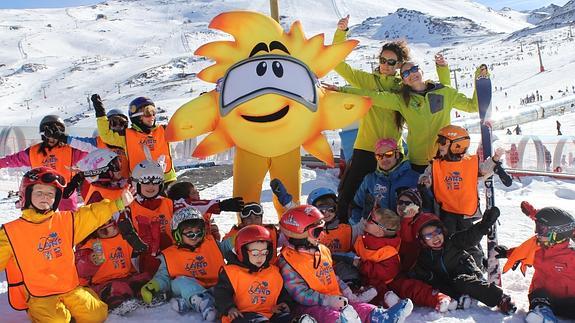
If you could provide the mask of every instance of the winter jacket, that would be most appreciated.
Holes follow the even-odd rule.
[[[533,265],[535,271],[534,272],[529,291],[529,293],[542,289],[546,291],[553,299],[562,298],[575,298],[575,250],[567,241],[548,248],[541,248],[535,252],[535,257]]]
[[[124,149],[128,153],[126,136],[115,132],[110,129],[109,128],[108,120],[106,116],[102,116],[97,118],[97,123],[98,131],[102,140],[107,144],[113,146],[119,147]],[[176,174],[173,165],[166,165],[166,167],[170,168],[169,173],[167,170],[164,174],[164,180],[168,182],[176,180]],[[135,124],[131,127],[136,131],[140,131]],[[159,144],[164,144],[169,146],[168,142],[164,142]],[[165,127],[163,124],[158,127]],[[128,155],[128,159],[130,158],[129,153]]]
[[[419,174],[412,169],[409,161],[405,160],[399,163],[396,167],[391,170],[386,172],[379,169],[365,176],[359,188],[356,192],[354,199],[354,204],[352,211],[351,222],[355,223],[359,221],[364,213],[365,202],[368,195],[372,196],[379,207],[396,211],[397,189],[402,187],[413,188],[417,186]],[[365,213],[369,213],[366,209]]]
[[[415,92],[410,92],[409,107],[405,102],[401,94],[385,91],[376,91],[365,89],[346,87],[339,88],[341,92],[363,95],[371,97],[374,105],[382,108],[400,112],[408,126],[407,144],[409,152],[408,157],[411,163],[417,165],[426,165],[436,154],[435,140],[440,129],[451,123],[450,113],[453,108],[468,112],[478,112],[478,106],[475,91],[472,99],[468,99],[465,95],[450,87],[428,81],[428,89],[423,95]]]
[[[466,250],[478,244],[493,224],[482,220],[467,230],[457,232],[449,236],[444,236],[444,244],[442,249],[435,250],[425,246],[421,249],[416,265],[409,276],[431,283],[434,285],[439,282],[450,283],[460,275],[466,275],[482,277],[482,273],[471,254],[469,254]],[[414,232],[419,232],[421,228],[416,220],[414,228]]]
[[[395,116],[394,112],[375,104],[359,122],[359,127],[357,137],[355,141],[354,148],[372,152],[375,150],[374,146],[376,141],[381,138],[393,138],[399,141],[401,137],[402,130],[397,128],[395,121]],[[372,73],[352,68],[347,62],[342,62],[336,66],[334,70],[350,84],[354,87],[374,91],[385,91],[398,92],[400,88],[401,78],[398,74],[391,76],[384,75],[377,72]],[[450,85],[450,72],[448,66],[437,66],[437,72],[441,84]],[[342,31],[338,29],[334,35],[333,44],[340,43],[346,40],[347,36],[347,31]]]
[[[398,253],[396,255],[377,262],[361,258],[360,271],[364,280],[365,286],[373,286],[377,288],[378,292],[387,290],[387,284],[393,280],[400,271],[400,259]],[[365,233],[362,238],[366,249],[373,250],[377,250],[387,246],[399,248],[401,241],[400,237],[398,236],[392,238],[376,237],[368,233]]]
[[[399,253],[400,257],[401,267],[400,271],[406,273],[414,266],[417,261],[421,247],[421,243],[415,238],[415,234],[413,231],[413,225],[417,216],[410,218],[402,218],[400,225],[400,231],[401,243]]]
[[[215,306],[219,313],[226,315],[231,308],[236,306],[234,299],[234,289],[229,277],[225,270],[220,270],[218,278],[218,282],[214,289],[213,295],[216,300]],[[286,289],[282,288],[276,304],[286,303],[291,309],[293,302]],[[240,262],[235,254],[233,254],[228,256],[227,261],[227,265],[235,265],[244,268],[249,268],[244,263]],[[269,265],[275,270],[279,272],[279,268],[273,265]],[[283,286],[283,281],[279,283]]]

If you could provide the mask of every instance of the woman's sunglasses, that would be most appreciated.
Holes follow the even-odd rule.
[[[419,71],[419,66],[415,65],[408,69],[401,72],[401,77],[403,78],[407,78],[410,74],[415,73]]]
[[[396,151],[394,150],[390,150],[390,151],[380,154],[375,154],[376,158],[380,159],[387,158],[391,158],[395,156]]]
[[[399,62],[395,59],[388,59],[384,57],[379,57],[379,63],[382,64],[386,64],[390,66],[394,66]]]

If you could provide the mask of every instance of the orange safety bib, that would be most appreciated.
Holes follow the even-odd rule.
[[[68,145],[60,146],[56,146],[50,149],[46,149],[47,155],[43,155],[39,150],[40,144],[35,144],[29,148],[29,155],[31,167],[34,168],[44,166],[54,169],[65,178],[68,183],[73,175],[71,170],[72,164],[72,148]]]
[[[117,199],[121,198],[122,192],[125,190],[122,188],[116,188],[114,189],[102,187],[91,184],[90,185],[88,191],[86,195],[85,201],[90,201],[90,200],[92,196],[95,192],[99,192],[103,199],[108,199],[113,201]]]
[[[158,208],[152,210],[145,207],[140,204],[136,200],[127,207],[130,209],[131,219],[137,232],[139,227],[138,222],[138,217],[143,216],[149,218],[151,222],[155,221],[159,221],[160,225],[160,230],[169,236],[173,243],[174,241],[172,236],[171,227],[171,223],[173,215],[173,203],[170,199],[163,197],[159,197],[163,201]]]
[[[342,296],[335,273],[332,266],[332,260],[330,250],[325,246],[321,244],[318,245],[319,251],[313,254],[305,252],[299,252],[288,246],[282,247],[281,254],[287,262],[306,282],[310,288],[320,293],[329,295],[338,296]],[[314,262],[319,262],[319,266],[314,269]]]
[[[224,269],[234,290],[234,302],[237,309],[241,312],[253,312],[261,314],[269,319],[273,314],[273,307],[276,305],[283,286],[283,279],[277,267],[272,265],[258,272],[254,272],[250,273],[248,269],[235,265],[224,265]],[[232,322],[226,315],[222,319],[222,323]]]
[[[4,228],[13,251],[17,264],[21,271],[24,284],[30,295],[37,297],[54,295],[68,292],[80,285],[76,269],[73,249],[74,221],[72,212],[56,212],[53,216],[41,223],[33,223],[20,218],[5,224]]]
[[[149,134],[137,131],[131,128],[126,129],[126,151],[129,162],[130,171],[132,171],[137,164],[146,159],[142,145],[146,145],[150,149],[151,155],[154,160],[158,160],[160,156],[164,155],[166,168],[164,172],[165,174],[170,172],[173,167],[169,145],[164,135],[165,131],[163,126],[158,126]]]
[[[323,234],[320,239],[320,243],[328,247],[332,253],[339,252],[347,252],[351,251],[352,247],[352,227],[348,224],[339,224],[338,227],[332,230],[325,230]]]
[[[162,251],[166,262],[166,265],[170,278],[173,279],[179,276],[184,276],[196,278],[200,284],[205,288],[213,287],[217,282],[219,270],[224,264],[224,259],[218,246],[213,237],[207,235],[201,245],[193,251],[185,248],[179,248],[173,245]]]
[[[120,163],[121,175],[124,178],[129,178],[131,173],[130,174],[130,169],[127,156],[125,150],[120,147],[118,147],[106,144],[101,138],[99,135],[96,139],[97,143],[97,147],[105,149],[108,149],[115,152],[118,155]]]
[[[433,184],[433,190],[435,198],[441,206],[442,209],[451,213],[472,216],[476,213],[478,206],[478,182],[479,162],[477,154],[472,156],[466,156],[460,161],[455,162],[451,161],[434,160],[432,164]]]
[[[105,239],[90,239],[83,248],[95,249],[94,248],[93,244],[98,241],[101,243],[103,252],[105,256],[105,261],[99,268],[92,278],[91,282],[94,284],[100,284],[115,279],[128,277],[133,270],[131,262],[132,247],[119,234],[114,237]]]
[[[6,275],[8,286],[8,298],[10,306],[14,309],[19,311],[28,309],[27,303],[29,296],[24,285],[22,274],[13,256],[8,261],[6,268]]]

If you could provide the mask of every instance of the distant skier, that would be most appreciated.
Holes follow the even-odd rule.
[[[560,136],[562,135],[561,128],[561,124],[557,119],[556,121],[557,135]]]
[[[514,130],[515,134],[517,135],[521,135],[522,133],[522,131],[519,125],[520,124],[517,124]]]

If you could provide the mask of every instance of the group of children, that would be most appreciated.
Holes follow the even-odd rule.
[[[20,187],[21,217],[4,225],[0,231],[0,268],[7,270],[10,303],[15,309],[27,310],[32,321],[105,321],[108,311],[135,297],[147,303],[170,298],[171,307],[179,313],[198,312],[205,321],[242,322],[401,322],[411,313],[414,304],[432,308],[439,312],[468,308],[474,299],[509,315],[517,309],[511,299],[499,286],[485,280],[479,242],[500,216],[497,207],[479,213],[477,185],[480,176],[489,176],[500,167],[501,150],[481,164],[476,156],[468,156],[469,136],[465,129],[451,125],[440,130],[437,141],[438,155],[419,179],[409,172],[410,167],[395,142],[383,138],[376,147],[379,173],[371,180],[378,184],[365,184],[360,210],[349,223],[337,216],[337,194],[327,187],[310,191],[306,205],[295,205],[280,181],[272,180],[272,190],[287,210],[280,216],[279,225],[263,224],[263,207],[255,202],[244,203],[240,197],[223,200],[202,200],[191,182],[173,182],[171,160],[161,127],[155,127],[155,107],[148,98],[138,98],[129,105],[132,128],[127,128],[129,118],[117,111],[106,114],[99,96],[93,96],[101,136],[97,140],[67,136],[62,120],[53,116],[41,122],[43,142],[22,152],[0,159],[0,167],[33,166],[23,177]],[[569,246],[575,231],[575,219],[565,211],[549,207],[537,211],[525,204],[523,208],[536,222],[536,235],[514,250],[498,246],[499,258],[510,258],[505,268],[534,266],[535,272],[529,294],[530,308],[528,322],[556,322],[555,314],[573,318],[575,275],[571,267],[574,251]],[[238,212],[240,222],[221,238],[218,228],[210,219],[221,211]],[[61,202],[73,198],[80,189],[85,205],[77,209]],[[550,283],[554,274],[566,283],[565,288]],[[438,211],[434,212],[429,197],[434,198]],[[397,169],[403,169],[401,177],[392,176]]]

